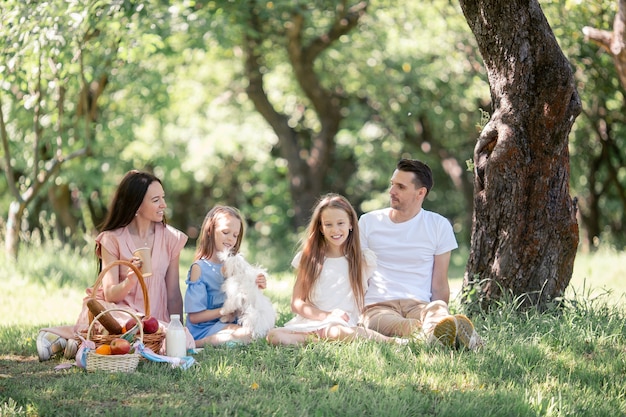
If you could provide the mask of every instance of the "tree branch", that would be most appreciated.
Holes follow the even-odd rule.
[[[610,46],[612,41],[613,36],[613,32],[608,31],[594,28],[593,27],[585,26],[582,30],[586,40],[591,41],[601,47],[610,54],[611,50]]]
[[[344,0],[337,6],[337,14],[333,24],[326,33],[316,38],[305,48],[304,55],[306,60],[312,62],[326,49],[343,35],[351,31],[357,25],[360,18],[365,14],[368,4],[366,1],[359,2],[346,10],[346,1]]]
[[[250,18],[250,26],[253,32],[246,32],[244,39],[244,49],[246,53],[244,71],[248,80],[248,84],[246,88],[246,92],[256,109],[272,128],[278,137],[283,148],[284,155],[287,159],[299,157],[295,141],[295,132],[288,124],[288,120],[287,116],[277,111],[269,100],[264,88],[264,78],[261,68],[262,57],[259,52],[259,43],[257,37],[260,33],[260,24],[258,15],[255,10],[253,2],[250,2],[251,17]]]
[[[41,62],[43,53],[40,49],[38,59],[38,69],[36,87],[37,101],[34,109],[33,122],[33,129],[35,134],[35,138],[33,142],[33,178],[36,178],[40,159],[39,148],[41,142],[42,128],[40,122],[42,108],[42,84],[41,80],[42,74],[42,67]]]
[[[21,199],[19,191],[15,185],[14,176],[14,172],[13,168],[11,164],[11,154],[9,144],[8,136],[4,119],[4,116],[2,108],[2,98],[0,94],[0,133],[4,155],[4,167],[6,174],[7,184],[12,195],[16,200],[20,201]]]
[[[304,16],[297,11],[293,13],[291,23],[287,26],[286,35],[288,40],[287,51],[297,82],[315,109],[322,126],[321,136],[334,137],[338,129],[341,118],[339,109],[341,97],[323,86],[314,68],[314,60],[334,42],[356,26],[360,17],[364,14],[368,3],[364,1],[346,9],[346,0],[343,0],[337,8],[336,16],[332,25],[325,33],[313,39],[309,45],[303,45],[303,34],[305,23]],[[322,139],[318,144],[317,155],[322,157],[330,151]]]
[[[21,201],[27,206],[32,198],[37,195],[39,191],[48,180],[60,171],[61,166],[65,163],[73,159],[87,155],[87,148],[84,147],[71,153],[64,157],[60,157],[49,160],[47,164],[48,165],[46,169],[39,172],[39,173],[32,185],[22,194]]]
[[[615,17],[612,31],[607,31],[586,26],[581,29],[586,39],[598,45],[612,56],[618,75],[622,87],[626,90],[626,0],[618,0],[618,11]]]

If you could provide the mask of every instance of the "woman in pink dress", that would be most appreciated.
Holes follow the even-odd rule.
[[[166,224],[165,211],[167,206],[161,181],[155,175],[134,170],[127,173],[120,183],[111,203],[111,207],[100,233],[96,238],[96,254],[99,259],[100,271],[116,260],[129,260],[140,270],[142,265],[141,259],[132,254],[139,248],[149,248],[151,252],[152,275],[144,278],[149,299],[150,313],[166,327],[170,320],[170,314],[183,314],[183,303],[179,280],[179,257],[188,237],[180,231]],[[143,292],[137,277],[132,269],[124,265],[111,267],[104,275],[95,298],[107,309],[115,307],[133,311],[142,316],[146,313]],[[87,328],[89,323],[86,301],[91,298],[93,288],[89,288],[76,325],[42,329],[37,338],[37,348],[40,361],[46,360],[58,353],[63,352],[66,358],[73,358],[78,346],[74,338],[75,334]],[[121,312],[111,312],[112,316],[122,325],[130,318],[128,314]],[[193,347],[193,339],[188,335],[191,340],[190,347]]]

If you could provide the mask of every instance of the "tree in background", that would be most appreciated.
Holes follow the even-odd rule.
[[[361,62],[359,72],[363,79],[358,95],[364,99],[371,114],[364,126],[347,125],[359,133],[355,149],[369,149],[369,155],[364,152],[356,153],[359,166],[368,168],[358,172],[353,181],[354,195],[365,197],[364,205],[370,209],[388,204],[387,188],[391,169],[401,155],[422,159],[433,169],[436,185],[425,204],[449,218],[462,248],[454,256],[464,256],[469,243],[473,197],[473,179],[466,167],[466,161],[471,158],[477,130],[489,105],[488,85],[475,42],[457,3],[434,0],[428,3],[416,2],[372,2],[367,14],[362,20],[361,30],[353,36],[348,61]],[[380,189],[386,191],[376,200],[372,201]],[[387,168],[381,174],[379,167]]]
[[[272,8],[271,3],[252,1],[248,1],[249,19],[243,42],[245,54],[245,74],[248,80],[247,93],[257,110],[272,128],[278,137],[278,147],[281,157],[287,160],[291,195],[294,206],[294,224],[298,227],[306,224],[312,207],[321,194],[330,189],[345,195],[345,186],[340,179],[334,183],[327,182],[331,171],[339,171],[335,178],[350,178],[355,168],[354,161],[350,156],[340,159],[336,158],[336,136],[345,117],[345,103],[347,99],[341,80],[322,76],[326,68],[322,62],[324,55],[330,53],[330,48],[357,25],[367,6],[367,2],[318,2],[314,5],[305,3],[280,10],[273,14],[267,8]],[[271,70],[267,61],[263,59],[269,49],[283,49],[294,78],[303,95],[299,101],[289,108],[282,108],[273,103],[264,80],[264,73]]]
[[[181,166],[170,161],[162,173],[175,179],[176,187],[167,194],[177,193],[171,218],[182,230],[195,229],[209,206],[223,202],[240,207],[249,222],[253,251],[263,252],[262,259],[291,258],[292,240],[297,239],[296,203],[300,204],[305,219],[310,209],[300,193],[292,194],[293,165],[303,164],[322,140],[312,141],[320,128],[319,117],[297,81],[284,46],[289,43],[284,28],[292,19],[293,2],[259,2],[263,33],[249,28],[250,10],[227,1],[208,3],[180,3],[168,9],[170,16],[157,18],[160,28],[171,27],[159,56],[148,57],[146,66],[161,68],[170,98],[168,105],[144,115],[134,142],[147,143],[150,138],[174,143],[170,151],[179,153]],[[340,120],[340,127],[329,146],[333,150],[322,162],[329,167],[301,184],[308,187],[312,181],[324,189],[306,191],[312,199],[327,191],[343,190],[361,212],[388,204],[387,188],[390,174],[399,157],[410,156],[427,161],[434,170],[438,185],[428,201],[452,220],[464,246],[469,240],[465,191],[472,176],[463,169],[464,161],[471,157],[475,125],[480,116],[479,108],[487,103],[481,65],[474,59],[466,60],[467,51],[475,47],[458,7],[444,0],[427,5],[411,2],[396,4],[381,1],[371,2],[354,29],[327,48],[315,62],[314,74],[340,101],[339,113],[329,115]],[[247,55],[242,42],[250,32],[258,36],[253,40],[260,44],[264,94],[299,139],[286,147],[298,149],[299,161],[290,165],[276,133],[247,98],[251,87],[246,71]],[[328,12],[317,3],[296,10],[305,16],[304,38],[309,42],[333,22],[336,4],[331,4]],[[153,155],[154,165],[164,169],[164,161]],[[132,152],[137,165],[142,162],[142,155]],[[120,105],[135,95],[127,93]],[[126,89],[137,83],[129,79]]]
[[[612,31],[586,26],[581,30],[586,38],[607,52],[615,67],[616,75],[607,70],[608,66],[606,53],[599,56],[592,50],[586,54],[594,60],[581,60],[581,69],[579,77],[585,79],[585,87],[590,90],[583,113],[587,121],[581,129],[577,149],[582,156],[579,162],[587,166],[586,173],[579,179],[587,186],[579,205],[588,249],[598,248],[601,240],[620,246],[625,245],[623,229],[626,224],[626,186],[623,179],[626,162],[626,101],[624,95],[626,91],[626,0],[617,0],[618,10],[612,22]],[[587,13],[583,13],[584,23],[605,26],[610,17],[614,1],[605,1],[587,6]],[[616,80],[620,81],[620,89]]]
[[[134,139],[135,129],[142,117],[160,106],[168,106],[161,83],[163,75],[160,68],[143,69],[145,58],[156,51],[162,42],[160,34],[154,33],[155,22],[163,19],[162,8],[151,7],[149,20],[143,4],[128,0],[110,3],[86,1],[66,2],[7,1],[0,3],[2,19],[0,45],[3,78],[0,84],[0,131],[3,143],[3,170],[12,200],[7,215],[5,247],[13,256],[17,256],[20,239],[37,230],[62,242],[67,236],[75,246],[84,244],[85,233],[91,235],[104,217],[108,200],[107,188],[114,189],[119,176],[131,168],[163,171],[149,161],[160,163],[152,151],[155,145],[143,146]],[[140,152],[146,159],[139,165],[132,156]]]
[[[99,22],[114,17],[124,11],[118,6],[101,6],[86,7],[82,4],[11,1],[4,1],[1,6],[2,24],[0,30],[3,78],[0,90],[0,132],[3,154],[2,167],[12,199],[6,225],[5,248],[10,255],[17,258],[23,217],[26,210],[48,187],[54,204],[58,204],[59,213],[68,215],[70,193],[63,193],[64,200],[55,192],[55,181],[63,165],[74,159],[91,154],[99,100],[106,86],[116,46],[114,41],[106,45],[100,44],[103,26]],[[72,218],[63,217],[71,227]]]
[[[603,49],[610,54],[613,59],[622,88],[626,90],[626,0],[617,0],[617,11],[611,31],[585,26],[582,30],[587,38],[597,44]]]
[[[468,241],[470,219],[465,204],[471,205],[471,176],[464,171],[465,160],[470,159],[473,139],[467,132],[473,131],[480,118],[479,108],[488,104],[484,91],[475,87],[484,83],[480,76],[480,63],[465,56],[476,44],[466,41],[469,33],[458,8],[445,0],[426,5],[413,2],[400,3],[379,1],[365,3],[321,2],[307,4],[279,1],[257,1],[248,3],[248,8],[234,7],[230,1],[195,6],[192,26],[203,27],[223,46],[230,45],[234,51],[244,51],[242,75],[247,82],[246,91],[256,109],[272,128],[278,139],[271,152],[280,167],[286,164],[296,228],[307,216],[313,201],[323,192],[334,191],[348,194],[358,209],[367,210],[388,202],[384,194],[392,168],[399,157],[411,156],[426,160],[435,171],[439,186],[431,198],[455,223],[456,227]],[[203,18],[205,10],[211,16]]]
[[[303,20],[303,48],[330,28],[337,17],[337,2],[304,3],[300,9],[296,1],[255,1],[261,31],[250,28],[251,9],[233,1],[194,2],[149,0],[115,3],[132,7],[126,19],[100,19],[99,34],[86,44],[94,61],[85,66],[88,85],[98,78],[93,69],[102,68],[108,53],[114,53],[105,88],[97,101],[97,119],[93,126],[92,157],[69,160],[29,205],[21,226],[22,237],[41,230],[46,237],[63,239],[63,233],[80,238],[81,227],[93,234],[117,181],[128,168],[149,169],[165,181],[169,205],[168,220],[192,236],[210,206],[222,202],[240,207],[248,220],[251,254],[265,264],[281,259],[278,268],[288,268],[297,234],[293,207],[301,195],[291,195],[293,172],[275,132],[255,108],[246,91],[250,86],[246,71],[246,36],[259,45],[263,90],[279,115],[289,118],[287,125],[300,140],[302,165],[307,159],[322,126],[314,107],[299,85],[287,52],[287,29],[298,12]],[[458,4],[444,0],[427,2],[371,0],[354,28],[336,40],[315,59],[314,70],[321,86],[340,100],[340,123],[333,142],[332,163],[324,176],[315,179],[327,190],[343,190],[360,212],[388,205],[387,189],[390,172],[399,157],[414,157],[426,161],[434,171],[437,185],[425,203],[452,220],[462,249],[453,253],[453,263],[458,266],[466,263],[473,198],[473,173],[463,170],[464,161],[472,158],[476,132],[490,103],[485,74],[477,47]],[[576,70],[577,87],[585,104],[583,115],[571,129],[572,189],[578,197],[584,239],[623,245],[623,210],[619,190],[624,132],[623,90],[619,88],[610,56],[582,41],[581,26],[609,27],[615,0],[580,3],[562,0],[542,3],[559,41]],[[32,133],[33,117],[24,111],[5,118],[13,159],[20,165],[24,139]],[[4,68],[0,98],[5,117],[15,103]],[[0,210],[5,218],[12,196],[5,182],[0,180]],[[45,4],[71,16],[70,3],[80,12],[88,6],[56,0]],[[27,19],[13,28],[26,33],[35,23]],[[64,115],[69,121],[77,105],[68,105]],[[56,22],[39,19],[41,31]],[[56,29],[70,40],[72,33]],[[77,87],[65,97],[77,97]],[[66,54],[68,65],[72,64],[73,54]],[[6,7],[2,17],[11,15]],[[567,9],[568,19],[560,18]],[[301,204],[304,213],[311,208]]]
[[[461,8],[476,39],[488,74],[493,107],[491,117],[481,133],[474,150],[474,207],[471,249],[464,280],[464,291],[469,294],[474,289],[478,294],[477,300],[484,309],[505,293],[520,296],[523,304],[542,307],[551,300],[562,295],[571,278],[578,241],[578,226],[576,218],[576,205],[569,193],[569,165],[568,136],[581,107],[572,72],[537,1],[512,0],[508,2],[461,0]]]

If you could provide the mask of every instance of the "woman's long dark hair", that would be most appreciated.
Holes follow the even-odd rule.
[[[151,173],[135,170],[131,170],[125,174],[113,196],[108,212],[99,230],[101,232],[114,230],[129,225],[135,216],[145,197],[148,188],[154,181],[158,182],[162,185],[161,180]],[[102,259],[97,255],[98,267],[98,274],[102,269]],[[100,245],[96,242],[96,254]],[[163,220],[163,224],[167,223],[164,215]]]
[[[150,184],[156,181],[162,185],[161,180],[151,173],[134,170],[130,170],[121,181],[115,193],[106,217],[100,229],[100,232],[114,230],[126,226],[131,223],[143,201]],[[165,225],[166,221],[164,216],[163,222]]]

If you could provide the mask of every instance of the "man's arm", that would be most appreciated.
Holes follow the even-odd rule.
[[[365,249],[369,248],[368,242],[366,236],[366,229],[365,222],[362,215],[358,222],[359,233],[361,249]]]
[[[449,304],[450,290],[448,279],[448,271],[451,254],[451,250],[442,254],[434,256],[433,274],[432,281],[432,292],[431,301],[441,300]]]

